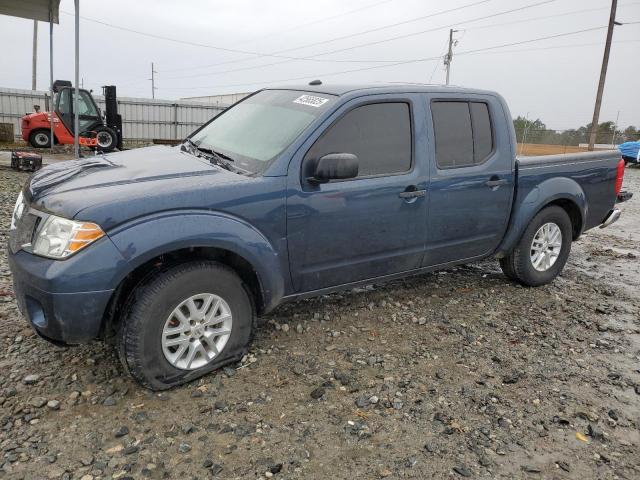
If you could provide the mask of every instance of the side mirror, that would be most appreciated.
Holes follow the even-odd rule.
[[[348,153],[332,153],[320,157],[317,163],[312,177],[306,179],[311,183],[325,183],[335,179],[346,179],[358,177],[358,159],[356,155]]]

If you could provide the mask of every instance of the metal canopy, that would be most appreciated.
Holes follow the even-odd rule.
[[[17,17],[46,22],[59,23],[59,8],[60,0],[2,0],[0,3],[0,14]]]

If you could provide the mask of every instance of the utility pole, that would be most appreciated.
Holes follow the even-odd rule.
[[[154,70],[154,64],[155,63],[151,62],[151,79],[150,77],[151,83],[152,95],[152,99],[155,99],[155,89],[156,91],[155,82],[155,78],[154,74],[158,72]]]
[[[38,26],[38,21],[34,19],[33,24],[33,44],[32,67],[32,90],[36,90],[37,66],[37,48]]]
[[[588,150],[593,152],[598,129],[599,116],[601,107],[602,99],[606,76],[609,58],[613,32],[615,25],[621,25],[615,21],[617,5],[617,0],[612,0],[611,9],[605,47],[596,98],[595,103],[593,118],[591,125],[591,130],[589,140]]]
[[[449,85],[450,81],[450,72],[451,64],[453,56],[453,48],[457,43],[457,41],[454,42],[453,37],[454,32],[455,34],[459,30],[450,29],[449,38],[449,43],[448,52],[444,58],[444,62],[446,69],[446,85]]]

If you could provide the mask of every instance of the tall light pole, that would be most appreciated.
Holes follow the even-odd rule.
[[[600,76],[595,103],[594,112],[591,127],[588,149],[590,151],[594,150],[594,145],[596,141],[600,111],[607,70],[614,27],[616,25],[621,25],[615,20],[617,5],[617,0],[612,0],[608,29]]]
[[[74,154],[75,158],[79,158],[79,83],[79,4],[79,0],[74,0],[75,6],[75,82],[75,89],[73,105],[74,117]]]
[[[33,43],[32,66],[32,90],[36,90],[37,66],[37,55],[38,21],[34,19],[33,24]]]
[[[150,80],[151,80],[152,99],[156,98],[155,97],[155,89],[156,91],[155,82],[155,73],[157,73],[154,69],[154,64],[152,61],[151,66],[151,76]]]

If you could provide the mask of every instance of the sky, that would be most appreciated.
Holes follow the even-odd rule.
[[[451,84],[497,91],[505,97],[513,114],[542,119],[550,129],[576,128],[591,121],[603,53],[610,7],[610,0],[454,0],[447,2],[419,0],[191,0],[186,3],[166,0],[80,0],[80,73],[84,87],[100,92],[100,85],[117,84],[119,96],[151,98],[151,61],[156,66],[156,98],[169,99],[252,91],[267,86],[302,84],[317,78],[328,84],[395,82],[445,83],[443,56],[446,52],[450,28],[457,30],[451,72]],[[615,27],[600,121],[617,120],[619,126],[640,125],[640,0],[619,0],[617,18],[618,22],[639,22]],[[29,89],[31,84],[32,21],[0,15],[0,44],[4,45],[0,67],[0,87]],[[54,26],[54,78],[74,79],[74,1],[61,0],[60,24]],[[48,89],[48,24],[39,23],[37,89]]]

